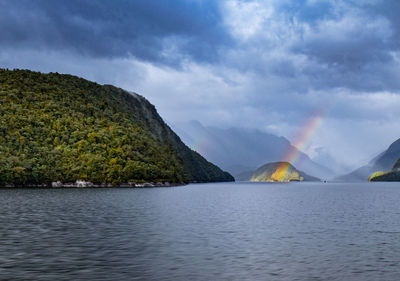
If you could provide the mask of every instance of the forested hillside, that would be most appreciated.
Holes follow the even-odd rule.
[[[83,180],[99,183],[117,184],[126,182],[165,181],[176,183],[185,182],[228,181],[233,179],[229,174],[224,172],[184,145],[171,129],[165,124],[154,108],[147,100],[140,96],[109,85],[103,86],[74,76],[55,73],[45,74],[24,70],[11,70],[0,69],[0,184],[22,185],[27,184],[48,184],[55,181],[68,182]]]
[[[286,182],[291,181],[320,181],[320,179],[316,178],[296,169],[295,167],[288,162],[275,162],[271,163],[268,163],[256,169],[248,180],[257,182],[262,181]]]

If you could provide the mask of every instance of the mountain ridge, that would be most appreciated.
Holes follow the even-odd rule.
[[[127,182],[166,182],[177,183],[223,181],[232,181],[233,177],[205,159],[198,153],[189,149],[162,119],[157,112],[154,106],[141,96],[110,85],[101,85],[72,75],[53,73],[44,74],[27,70],[14,70],[0,69],[0,100],[2,107],[0,122],[0,185],[9,184],[21,185],[32,184],[49,184],[53,182],[72,182],[83,180],[98,183],[107,183],[115,185]]]

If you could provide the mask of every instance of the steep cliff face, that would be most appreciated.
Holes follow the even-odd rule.
[[[110,183],[115,185],[125,182],[166,181],[177,183],[190,182],[233,181],[232,176],[206,160],[199,154],[189,149],[165,123],[152,105],[142,96],[108,85],[103,86],[71,75],[61,75],[56,73],[44,74],[23,70],[12,71],[0,69],[0,184],[10,183],[17,184],[47,184],[54,181],[69,182],[80,180],[85,180],[97,183]]]

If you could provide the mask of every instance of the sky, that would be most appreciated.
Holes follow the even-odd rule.
[[[319,162],[335,161],[353,169],[365,163],[400,137],[400,16],[400,1],[396,0],[213,0],[34,0],[0,0],[0,67],[29,69],[44,72],[70,73],[104,84],[111,84],[141,94],[154,104],[162,117],[171,124],[187,120],[199,120],[203,125],[223,128],[236,127],[254,128],[286,137],[292,141],[315,114],[325,108],[321,124],[303,150]]]

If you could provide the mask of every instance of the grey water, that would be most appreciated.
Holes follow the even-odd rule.
[[[7,280],[358,280],[400,280],[400,183],[361,183],[355,184],[333,183],[301,183],[279,184],[257,183],[221,183],[217,184],[194,184],[182,187],[139,189],[0,189],[0,280]]]

